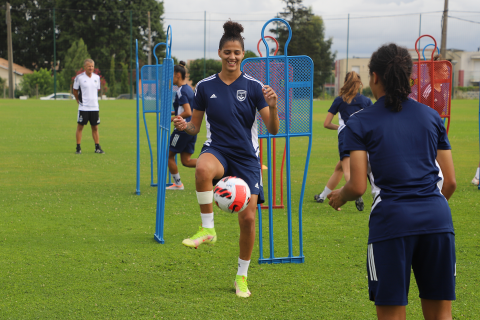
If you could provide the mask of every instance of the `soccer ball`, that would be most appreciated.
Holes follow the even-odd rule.
[[[220,180],[216,185],[213,191],[214,193],[214,200],[218,207],[224,211],[232,213],[238,213],[243,211],[247,207],[249,203],[251,198],[251,194],[250,189],[246,182],[239,178],[231,176],[227,176]]]

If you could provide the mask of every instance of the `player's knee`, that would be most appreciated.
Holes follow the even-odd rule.
[[[214,177],[212,173],[213,173],[213,170],[207,166],[201,165],[199,166],[197,166],[195,172],[195,177],[196,181],[200,182],[201,181],[212,181]]]
[[[189,164],[189,159],[183,159],[182,157],[181,161],[183,166],[187,167]]]

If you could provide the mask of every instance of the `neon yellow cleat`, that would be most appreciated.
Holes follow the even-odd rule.
[[[214,228],[204,228],[200,226],[199,230],[196,234],[189,238],[182,240],[182,244],[188,247],[197,248],[202,244],[213,244],[216,242],[217,238],[216,233]]]
[[[234,286],[236,290],[236,294],[237,296],[245,298],[250,297],[251,293],[248,288],[247,282],[247,278],[246,276],[236,275],[236,280],[235,278]]]

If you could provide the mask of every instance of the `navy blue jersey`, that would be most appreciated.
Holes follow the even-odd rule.
[[[328,112],[335,114],[339,113],[339,124],[338,133],[344,128],[352,114],[368,106],[373,105],[370,99],[360,94],[357,94],[350,103],[345,102],[341,96],[337,97],[333,102]]]
[[[176,92],[176,93],[173,105],[175,113],[175,116],[177,116],[184,112],[184,110],[183,105],[189,103],[192,109],[192,107],[194,96],[194,94],[192,89],[188,84],[180,86]],[[191,117],[187,117],[184,121],[190,121]]]
[[[205,112],[205,117],[207,132],[207,140],[204,145],[213,147],[219,150],[225,155],[234,157],[245,163],[248,163],[259,167],[258,152],[259,154],[256,112],[267,106],[262,90],[263,84],[257,80],[242,72],[241,76],[228,86],[219,78],[218,74],[213,75],[202,80],[198,83],[195,90],[194,109]]]
[[[345,128],[344,147],[348,151],[360,150],[367,151],[368,159],[368,174],[374,199],[370,216],[369,229],[370,227],[369,243],[405,236],[431,233],[454,232],[450,209],[447,201],[441,192],[444,177],[436,160],[438,150],[447,150],[451,149],[443,122],[436,111],[411,99],[404,100],[401,112],[394,112],[385,107],[385,97],[381,97],[373,106],[364,109],[351,116]]]

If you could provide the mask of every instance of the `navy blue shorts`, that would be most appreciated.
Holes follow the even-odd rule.
[[[344,148],[344,130],[343,130],[339,132],[338,137],[338,148],[339,152],[340,160],[343,160],[344,157],[350,157],[350,155],[349,151],[345,151]]]
[[[177,153],[182,153],[184,152],[189,154],[193,154],[195,150],[195,144],[197,139],[197,135],[191,136],[184,132],[181,132],[174,130],[170,138],[170,146],[169,150],[172,152]]]
[[[408,304],[408,296],[411,272],[413,270],[419,291],[419,297],[423,299],[440,300],[456,300],[455,289],[456,266],[455,245],[455,236],[451,233],[437,233],[402,237],[368,244],[367,266],[369,293],[370,300],[375,302],[375,305],[389,305],[404,306]]]
[[[254,166],[245,164],[231,157],[222,153],[217,149],[210,146],[206,146],[204,145],[200,154],[209,153],[215,156],[219,161],[222,165],[224,169],[224,175],[222,178],[226,176],[234,176],[242,179],[246,182],[250,189],[251,193],[258,195],[257,204],[261,204],[265,202],[264,198],[262,177],[261,173],[260,164]],[[218,180],[214,180],[213,182],[214,186],[220,179]]]

